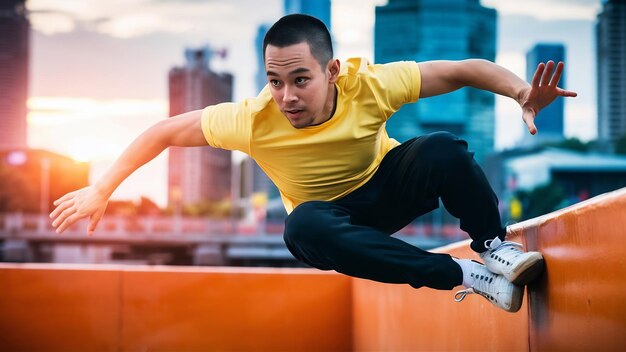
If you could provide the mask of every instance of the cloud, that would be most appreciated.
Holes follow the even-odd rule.
[[[166,116],[167,102],[156,99],[122,99],[102,100],[87,98],[65,97],[33,97],[28,99],[27,103],[29,111],[28,118],[29,125],[34,128],[44,128],[74,123],[83,123],[88,125],[96,121],[100,122],[104,121],[108,122],[117,120],[128,122],[136,117],[148,115],[160,118]]]
[[[332,1],[332,30],[333,38],[336,44],[336,56],[342,59],[353,57],[365,57],[373,61],[374,38],[373,38],[375,18],[375,6],[386,6],[387,0],[361,0],[358,7],[351,1]]]
[[[264,6],[259,7],[258,2],[250,0],[227,1],[188,1],[162,0],[156,1],[134,0],[110,0],[106,1],[94,0],[70,1],[32,0],[27,3],[31,16],[32,25],[35,30],[48,34],[70,32],[78,26],[117,38],[130,38],[157,33],[176,33],[218,31],[227,36],[234,31],[224,31],[225,28],[254,26],[261,18],[274,19],[276,1],[264,2]]]
[[[149,34],[157,32],[165,32],[184,33],[192,28],[192,24],[182,21],[173,21],[158,16],[154,14],[144,13],[134,13],[132,14],[115,17],[108,20],[101,21],[95,25],[96,31],[118,38],[130,38]]]
[[[51,35],[59,33],[65,33],[73,31],[76,27],[76,23],[70,14],[58,11],[47,11],[44,10],[40,11],[35,11],[30,13],[29,15],[31,26],[37,30],[47,35]]]
[[[597,113],[596,106],[592,104],[581,103],[577,103],[574,101],[567,101],[565,105],[565,113],[566,117],[565,124],[565,134],[570,137],[576,137],[582,140],[588,141],[589,140],[593,140],[597,138]]]
[[[538,20],[546,21],[561,20],[591,20],[595,18],[600,8],[600,4],[598,0],[579,0],[575,1],[565,0],[526,0],[522,1],[500,0],[482,0],[482,5],[496,9],[500,15],[509,16],[513,15],[524,16],[528,16]]]

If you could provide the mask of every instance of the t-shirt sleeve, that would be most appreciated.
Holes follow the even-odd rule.
[[[401,61],[386,64],[374,65],[372,69],[379,86],[378,93],[379,104],[386,118],[388,118],[405,104],[415,102],[419,99],[421,84],[421,77],[418,63],[413,61]]]
[[[206,107],[202,112],[201,125],[204,136],[208,144],[213,147],[230,150],[238,150],[248,154],[250,149],[251,123],[251,115],[249,101],[245,100],[238,103],[223,103]]]

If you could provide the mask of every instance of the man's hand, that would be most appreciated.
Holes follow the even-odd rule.
[[[57,233],[61,233],[70,226],[79,220],[83,218],[89,217],[90,221],[87,231],[89,235],[93,234],[99,221],[103,215],[108,203],[108,198],[104,196],[93,187],[86,187],[67,194],[52,203],[57,207],[50,213],[50,218],[53,219],[52,225],[56,230]]]
[[[577,93],[556,87],[561,77],[564,66],[563,62],[559,62],[556,66],[556,70],[554,70],[555,65],[553,61],[548,61],[548,64],[540,63],[534,75],[530,86],[522,90],[519,95],[517,100],[521,107],[523,112],[522,117],[529,131],[533,135],[537,133],[537,129],[534,123],[534,119],[539,111],[552,102],[559,96],[568,97],[576,97]]]

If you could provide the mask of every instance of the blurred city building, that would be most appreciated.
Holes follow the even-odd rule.
[[[543,187],[544,199],[539,192],[536,200],[544,205],[552,201],[554,209],[547,209],[539,214],[531,214],[532,217],[564,207],[597,195],[618,189],[626,186],[626,156],[622,156],[593,152],[587,153],[550,147],[540,147],[518,148],[493,154],[485,160],[485,172],[495,192],[502,203],[504,218],[511,218],[511,210],[517,206],[521,193],[529,194]],[[558,199],[548,199],[548,194]],[[526,204],[519,204],[522,208]]]
[[[11,148],[26,148],[26,123],[27,108],[26,103],[28,95],[29,42],[30,26],[24,0],[2,0],[0,4],[0,149]]]
[[[280,196],[277,188],[255,161],[251,160],[252,168],[251,166],[252,189],[254,193],[265,193],[268,198],[279,198]],[[263,50],[263,41],[266,34],[270,27],[270,24],[261,24],[258,28],[255,44],[257,62],[256,85],[257,91],[259,92],[264,89],[267,84],[267,77],[265,73]]]
[[[479,58],[494,61],[496,52],[496,28],[497,14],[495,10],[481,6],[479,0],[389,0],[388,5],[376,7],[374,61],[381,64],[395,61],[412,60],[419,62],[434,60],[459,60],[471,58]],[[390,118],[387,124],[389,136],[402,142],[419,135],[435,131],[444,130],[454,133],[467,141],[479,161],[494,149],[494,141],[495,99],[492,93],[469,88],[465,88],[443,96],[425,99],[416,104],[406,105]]]
[[[231,152],[206,146],[187,148],[171,147],[169,151],[168,184],[168,204],[175,209],[185,205],[191,205],[203,202],[217,202],[229,197],[231,190]],[[170,105],[169,114],[173,116],[190,111],[201,109],[207,106],[223,102],[232,101],[233,78],[231,74],[213,72],[209,66],[210,59],[217,55],[225,57],[226,51],[217,51],[207,47],[198,49],[186,49],[185,54],[186,62],[185,66],[172,68],[169,73],[169,101]]]
[[[256,57],[257,66],[256,79],[256,83],[255,81],[257,91],[260,92],[268,84],[268,80],[265,71],[263,52],[263,44],[264,38],[266,34],[270,27],[270,24],[261,24],[257,30],[257,34],[255,38],[255,49],[257,54]]]
[[[539,132],[536,136],[525,132],[522,142],[525,145],[537,145],[558,142],[564,139],[564,98],[559,97],[538,113],[535,124]],[[527,82],[531,82],[534,74],[539,63],[547,63],[550,59],[556,63],[561,61],[565,61],[565,47],[559,43],[538,43],[529,50],[526,55],[526,78]],[[559,87],[566,89],[566,73],[564,71],[559,82]]]
[[[598,119],[598,140],[607,151],[613,149],[617,140],[626,135],[626,0],[603,0],[602,9],[598,16],[596,27],[597,59],[597,97]]]
[[[331,31],[331,0],[284,0],[284,11],[285,15],[292,14],[306,14],[317,18],[325,24],[329,31]]]

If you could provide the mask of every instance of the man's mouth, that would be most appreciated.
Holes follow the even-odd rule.
[[[296,118],[300,116],[304,110],[300,109],[285,109],[284,111],[287,116],[291,118]]]

